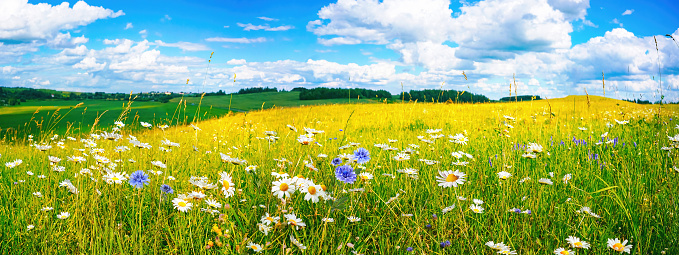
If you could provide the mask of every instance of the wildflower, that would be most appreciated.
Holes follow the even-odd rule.
[[[452,205],[442,209],[442,213],[445,214],[451,211],[455,208],[455,204]]]
[[[252,249],[254,252],[261,253],[261,252],[263,249],[261,245],[251,242],[248,244],[248,248]]]
[[[78,193],[78,191],[77,189],[72,183],[69,179],[66,179],[58,185],[61,187],[66,187],[71,193],[76,194]]]
[[[33,194],[33,195],[39,198],[41,198],[43,196],[41,192],[35,192],[31,194]]]
[[[125,125],[124,123],[120,121],[117,121],[113,123],[119,128],[123,128]]]
[[[316,203],[319,201],[319,197],[322,197],[325,193],[322,188],[321,185],[317,185],[311,182],[307,185],[304,185],[300,191],[303,193],[305,193],[305,197],[303,198],[307,201],[310,200],[314,203]]]
[[[265,215],[261,217],[261,220],[262,224],[270,225],[274,224],[274,225],[279,222],[280,218],[280,217],[275,216],[275,217],[269,215],[269,213],[266,213]]]
[[[450,142],[454,142],[453,143],[464,145],[467,145],[468,138],[466,137],[462,134],[459,133],[454,136],[452,136],[452,135],[447,138],[452,139],[448,141]]]
[[[501,180],[505,180],[512,176],[509,172],[503,171],[496,173],[498,174],[498,178],[503,179]]]
[[[484,209],[484,208],[478,205],[474,204],[472,205],[470,205],[469,209],[470,209],[475,213],[483,213]]]
[[[215,200],[213,199],[208,199],[204,201],[206,202],[205,203],[212,207],[216,208],[220,208],[223,206]]]
[[[81,163],[86,161],[87,160],[83,157],[79,156],[68,156],[67,159],[72,162],[75,163]]]
[[[358,148],[354,153],[353,157],[356,161],[358,164],[362,164],[367,163],[370,159],[370,152],[367,150],[363,148]]]
[[[439,171],[439,176],[435,177],[437,178],[437,182],[439,182],[438,186],[445,187],[443,188],[456,187],[463,184],[464,184],[466,175],[464,172],[448,170],[449,171]]]
[[[410,156],[406,153],[398,153],[393,159],[397,161],[402,161],[409,160],[410,158]]]
[[[352,167],[348,165],[342,165],[344,166],[340,166],[335,169],[335,175],[337,179],[338,180],[347,183],[351,184],[355,182],[357,176]]]
[[[265,234],[265,236],[269,234],[268,233],[272,228],[272,227],[265,225],[261,223],[258,223],[257,226],[259,231]]]
[[[516,251],[512,251],[508,246],[506,249],[502,249],[497,252],[499,254],[517,254],[517,252]]]
[[[220,174],[220,178],[219,182],[223,185],[222,186],[221,190],[226,198],[233,196],[235,192],[235,185],[232,181],[232,177],[227,173],[225,172],[221,172]]]
[[[166,168],[168,167],[162,162],[160,161],[152,161],[151,164],[157,167],[165,169]]]
[[[70,218],[70,213],[68,212],[62,212],[56,216],[58,217],[56,218],[64,220],[68,218],[69,216]]]
[[[246,166],[245,171],[249,173],[249,172],[253,171],[252,172],[256,171],[257,167],[257,165],[251,165],[247,167]]]
[[[53,207],[44,207],[40,210],[43,211],[50,211],[54,209]]]
[[[586,242],[582,241],[577,237],[571,236],[570,236],[565,240],[574,248],[581,248],[588,249],[590,248],[590,244]]]
[[[347,219],[351,222],[360,222],[361,220],[361,218],[353,216],[348,216]]]
[[[308,145],[312,143],[313,143],[314,140],[313,135],[309,134],[301,134],[297,139],[298,142],[303,145]]]
[[[443,241],[445,242],[441,242],[440,245],[441,248],[444,248],[451,245],[451,242],[449,241]]]
[[[568,250],[563,248],[559,248],[555,249],[553,253],[556,255],[569,255],[573,253],[573,251],[572,250]]]
[[[415,251],[414,250],[413,247],[408,247],[407,246],[406,251],[411,252]]]
[[[541,184],[549,185],[553,185],[553,183],[550,179],[546,178],[542,178],[537,181]]]
[[[291,179],[286,178],[276,181],[275,181],[271,184],[273,185],[271,190],[274,196],[276,196],[280,199],[282,199],[285,197],[291,197],[291,194],[293,194],[296,188]]]
[[[5,163],[6,167],[10,168],[10,169],[15,167],[19,165],[23,162],[21,159],[15,159],[14,161]]]
[[[199,177],[191,176],[189,180],[190,183],[202,189],[213,189],[217,187],[217,185],[216,184],[210,183],[208,178],[203,176],[204,177]]]
[[[483,204],[485,202],[479,199],[474,199],[472,200],[474,204],[479,205]]]
[[[628,240],[625,240],[622,242],[617,238],[614,239],[608,239],[607,244],[608,247],[612,249],[621,253],[626,252],[629,254],[631,251],[632,245],[624,245],[627,244]]]
[[[160,190],[166,194],[171,194],[173,193],[173,189],[171,188],[172,187],[166,184],[162,184],[164,185],[161,185]]]
[[[322,218],[322,221],[326,223],[330,223],[334,222],[334,219],[333,218],[329,218],[325,217],[327,218]]]
[[[101,177],[109,184],[122,184],[123,181],[127,180],[127,179],[124,174],[125,173],[115,172],[109,172],[103,176]]]
[[[524,153],[526,154],[522,154],[522,157],[526,158],[530,158],[534,159],[538,157],[534,154],[530,153]]]
[[[28,225],[27,227],[27,231],[31,231],[30,230],[34,229],[34,225]]]
[[[145,174],[142,170],[138,170],[131,174],[129,180],[129,184],[133,186],[138,189],[142,189],[144,185],[148,184],[150,181],[147,174]]]
[[[367,172],[363,172],[359,174],[360,179],[363,181],[369,182],[368,181],[373,179],[374,178],[373,174]]]
[[[174,208],[182,212],[186,212],[192,208],[192,204],[181,198],[178,197],[172,200],[174,207]]]
[[[299,229],[299,227],[305,227],[306,225],[302,220],[301,218],[297,218],[297,216],[293,213],[289,214],[285,214],[284,217],[285,217],[288,224],[291,225],[295,226],[295,229]]]
[[[291,242],[301,250],[304,250],[308,247],[305,246],[300,242],[296,239],[295,239],[293,235],[290,235],[290,238]]]
[[[569,180],[573,179],[572,178],[572,175],[570,174],[565,174],[562,179],[562,181],[565,183],[563,184],[567,184]]]

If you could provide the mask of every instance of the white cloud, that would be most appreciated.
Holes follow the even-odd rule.
[[[148,34],[148,31],[146,29],[142,29],[144,30],[139,31],[139,35],[140,34],[142,38],[146,38]]]
[[[587,10],[590,6],[589,4],[589,0],[548,0],[548,3],[557,10],[563,13],[566,19],[569,21],[584,19],[586,15]]]
[[[634,9],[629,9],[625,11],[621,14],[623,15],[621,16],[630,15],[634,12]]]
[[[226,64],[231,65],[242,65],[246,63],[246,60],[244,59],[232,59],[226,62],[228,63]]]
[[[175,47],[183,50],[184,51],[208,51],[211,49],[205,45],[197,43],[185,42],[170,43],[166,43],[160,40],[156,40],[154,43],[159,46],[168,47]]]
[[[133,28],[133,27],[132,23],[130,23],[128,22],[125,27],[124,29],[126,30],[129,29]]]
[[[173,19],[168,15],[166,15],[168,14],[164,15],[164,17],[159,20],[162,22],[169,21]]]
[[[287,25],[275,27],[271,27],[267,24],[263,25],[255,25],[248,23],[249,24],[237,23],[238,26],[243,27],[244,32],[245,31],[252,31],[260,30],[271,31],[284,31],[289,30],[294,28],[294,26]]]
[[[106,65],[106,63],[98,63],[96,62],[96,58],[92,56],[85,58],[81,61],[73,66],[73,68],[84,69],[90,71],[98,71],[103,70]]]
[[[233,38],[217,37],[214,37],[210,38],[204,39],[209,42],[217,42],[238,43],[256,43],[265,42],[268,40],[264,37],[252,38],[244,38],[246,37],[240,38]]]
[[[623,23],[622,23],[616,18],[614,18],[611,22],[611,23],[616,24],[617,24],[621,27],[623,27]]]
[[[58,36],[60,31],[74,29],[80,26],[84,26],[99,19],[110,18],[114,18],[125,14],[121,11],[115,12],[107,8],[91,6],[82,1],[75,3],[71,9],[68,2],[53,6],[44,3],[38,4],[29,4],[27,0],[2,0],[0,4],[0,39],[23,40],[49,39]]]
[[[267,21],[277,21],[278,19],[271,18],[262,16],[263,17],[256,17],[259,19]]]

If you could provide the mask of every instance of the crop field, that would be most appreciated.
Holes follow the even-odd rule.
[[[68,133],[73,134],[88,133],[97,128],[91,127],[105,123],[108,125],[116,121],[126,121],[128,118],[130,122],[142,120],[156,124],[175,124],[193,120],[195,116],[205,119],[218,117],[226,115],[229,111],[240,112],[278,107],[293,107],[307,105],[316,105],[340,103],[349,103],[349,99],[299,100],[299,92],[270,92],[264,93],[203,97],[201,103],[201,97],[174,98],[168,103],[161,103],[157,102],[100,100],[96,99],[80,101],[66,100],[42,101],[31,101],[23,103],[19,106],[4,107],[0,108],[0,135],[9,132],[9,137],[13,137],[17,133],[26,133],[33,134],[44,133],[48,130],[63,134]],[[361,99],[352,101],[354,103],[370,103],[374,101]],[[198,106],[201,106],[200,116],[197,116]],[[75,108],[81,101],[82,105]]]
[[[0,139],[0,254],[438,254],[679,254],[679,170],[676,151],[679,146],[679,123],[676,106],[641,105],[599,97],[570,96],[566,98],[515,103],[477,104],[390,103],[342,104],[254,110],[208,120],[205,100],[198,114],[191,110],[179,121],[155,122],[151,114],[99,120],[82,135],[52,132],[30,136],[17,133]],[[91,116],[77,115],[81,120],[94,121]]]

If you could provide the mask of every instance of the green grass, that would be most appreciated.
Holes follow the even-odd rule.
[[[575,254],[618,254],[606,246],[606,240],[616,238],[630,241],[632,254],[678,254],[679,173],[674,169],[679,155],[660,149],[673,144],[666,137],[679,134],[676,105],[664,109],[590,96],[590,106],[586,97],[571,97],[530,102],[474,105],[413,103],[356,105],[351,104],[281,108],[241,113],[197,123],[200,130],[184,125],[174,125],[166,130],[155,129],[133,133],[140,141],[151,144],[152,149],[136,149],[128,141],[131,124],[120,131],[126,137],[119,140],[63,141],[63,148],[56,144],[63,138],[45,139],[54,147],[42,153],[33,147],[13,143],[7,138],[0,140],[0,164],[20,159],[24,162],[15,168],[3,167],[0,184],[0,254],[125,254],[140,253],[183,254],[254,254],[246,245],[251,242],[265,246],[263,254],[302,254],[289,240],[291,235],[308,247],[306,254],[407,254],[406,247],[413,247],[416,254],[497,254],[483,244],[489,241],[503,242],[521,254],[552,254],[557,247],[568,247],[567,236],[576,236],[592,244],[589,250],[577,249]],[[324,185],[335,200],[306,201],[300,189],[283,201],[273,196],[271,189],[277,179],[271,172],[283,172]],[[348,163],[359,173],[371,173],[375,179],[347,184],[337,180],[330,160],[342,154],[352,154],[359,146],[369,150],[372,158],[361,169],[356,163]],[[225,206],[215,216],[199,209],[208,207],[204,199],[188,199],[194,206],[188,213],[176,210],[170,200],[193,191],[200,191]],[[132,173],[141,169],[149,175],[150,183],[138,190],[127,183],[109,184],[103,178],[107,171]],[[293,211],[307,226],[298,229],[286,224],[277,225],[266,235],[257,229],[261,218],[267,212],[279,218]],[[467,174],[463,185],[448,188],[438,187],[437,178],[445,170],[458,170]],[[221,191],[220,172],[230,173],[235,195],[226,197]],[[326,131],[313,137],[317,143],[302,145],[296,139],[305,133],[304,127]],[[191,176],[206,176],[218,189],[201,189],[188,182]],[[538,143],[544,148],[535,159],[523,157],[528,143]],[[247,164],[238,165],[222,162],[219,152],[247,160]],[[455,166],[452,152],[466,152],[474,157],[458,159],[469,163],[465,166]],[[48,156],[60,157],[64,172],[52,171]],[[483,200],[484,213],[474,213],[469,208],[473,199]],[[466,145],[449,142],[448,135],[462,134],[469,139]],[[79,191],[74,195],[58,184],[68,178]],[[410,160],[400,161],[394,159],[398,152],[411,147]],[[272,143],[263,139],[266,131],[275,131],[279,141]],[[419,169],[418,179],[397,171],[406,168]],[[165,195],[158,189],[162,183],[171,185],[175,193]],[[440,129],[444,137],[435,140],[426,132],[430,129]],[[601,219],[576,212],[586,205]],[[70,156],[84,156],[88,161],[77,164],[66,159]],[[509,208],[531,210],[531,214],[508,213]],[[496,174],[507,170],[513,176],[501,181]],[[118,163],[97,163],[96,154]],[[163,145],[164,138],[179,144],[179,148]],[[72,216],[64,220],[55,218],[61,212],[69,212]],[[554,185],[539,184],[539,178],[550,178]],[[387,144],[397,151],[379,149],[375,144]],[[162,161],[168,168],[155,167],[151,161]],[[427,165],[419,159],[436,160],[439,164]],[[101,125],[98,131],[111,131],[111,125]],[[118,146],[129,146],[131,151],[117,152]],[[441,210],[452,205],[457,206],[445,215]],[[360,222],[349,222],[348,216],[361,217]],[[573,175],[567,184],[561,180],[565,174]],[[305,162],[311,159],[317,171],[310,169]],[[334,218],[335,223],[323,223],[325,217]],[[245,171],[249,165],[258,166],[256,171]],[[450,241],[450,247],[439,247],[443,241]],[[45,207],[54,207],[53,211],[40,211]],[[616,119],[630,121],[622,126]],[[361,144],[341,149],[352,142]],[[88,167],[92,175],[80,172]],[[163,171],[156,176],[149,169]],[[614,139],[618,142],[595,144]],[[33,192],[42,192],[40,199]],[[216,246],[206,248],[210,241]]]
[[[18,106],[6,107],[0,107],[0,134],[12,134],[18,132],[22,134],[64,134],[67,130],[71,133],[89,132],[98,116],[100,125],[109,125],[120,118],[124,123],[131,124],[135,122],[143,121],[158,125],[183,123],[192,122],[195,116],[202,120],[226,115],[229,111],[240,112],[264,109],[275,107],[294,107],[306,105],[315,105],[341,103],[348,103],[349,99],[299,100],[299,92],[271,92],[269,93],[246,94],[240,95],[212,96],[204,97],[201,105],[199,97],[175,98],[168,103],[150,102],[132,102],[130,111],[121,117],[121,113],[126,109],[128,101],[95,100],[73,101],[56,100],[50,101],[33,101],[25,102]],[[360,99],[352,102],[364,103],[372,103],[372,100]],[[67,114],[72,108],[80,102],[85,103]],[[186,101],[186,105],[178,105],[181,100]],[[200,113],[196,114],[200,104]],[[57,115],[53,114],[58,110]]]

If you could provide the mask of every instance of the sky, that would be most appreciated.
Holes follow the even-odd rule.
[[[0,0],[0,86],[40,88],[86,92],[142,92],[157,91],[190,92],[234,91],[248,87],[276,87],[280,89],[327,87],[383,89],[398,95],[402,90],[439,89],[465,90],[497,99],[510,95],[510,82],[519,95],[538,95],[549,98],[587,94],[623,99],[633,99],[679,101],[679,43],[666,35],[679,39],[679,3],[671,0],[648,1],[528,0],[493,0],[452,2],[444,0],[382,0],[292,1],[237,0],[231,1],[147,0],[143,1],[111,0],[88,1]]]

